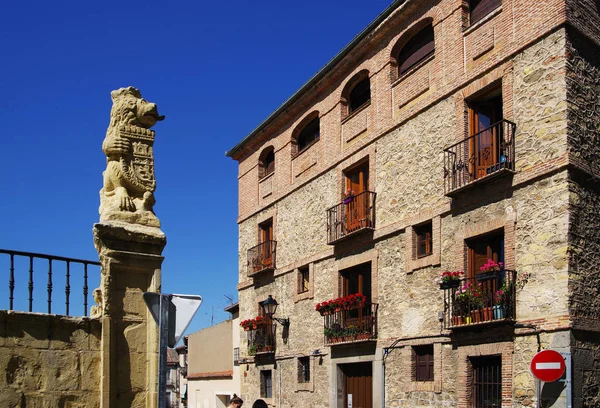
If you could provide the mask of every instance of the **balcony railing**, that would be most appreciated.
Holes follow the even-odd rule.
[[[0,249],[0,255],[1,265],[6,265],[8,269],[0,269],[0,276],[4,276],[4,271],[7,271],[8,285],[8,310],[19,310],[31,312],[44,312],[70,316],[72,300],[82,305],[83,309],[77,312],[84,316],[88,316],[88,295],[89,291],[88,280],[90,273],[93,273],[93,282],[100,282],[100,263],[96,261],[77,259],[43,254]],[[64,299],[61,295],[59,300],[64,301],[64,308],[54,304],[53,293],[59,290],[64,290]],[[80,287],[82,289],[72,293],[72,286]],[[39,294],[46,292],[45,296]]]
[[[266,241],[248,250],[247,258],[248,266],[248,275],[249,277],[261,272],[268,270],[272,270],[276,268],[276,249],[277,241]]]
[[[275,353],[276,337],[276,327],[274,322],[260,326],[256,329],[247,331],[248,339],[248,355],[253,355],[271,353]]]
[[[445,307],[444,328],[448,329],[499,321],[515,321],[516,295],[516,271],[506,270],[490,274],[481,274],[476,277],[463,279],[453,285],[451,284],[440,286],[444,291],[444,303]]]
[[[327,210],[327,224],[328,244],[333,244],[354,234],[375,228],[375,206],[376,192],[364,191],[351,198],[347,198],[341,203],[334,206]]]
[[[449,147],[444,150],[444,184],[446,196],[458,192],[476,181],[500,174],[514,172],[515,166],[515,135],[516,125],[508,120],[502,120],[489,127]]]
[[[330,345],[350,343],[372,340],[377,338],[377,318],[378,304],[374,303],[367,303],[359,308],[351,310],[342,310],[323,316],[324,322],[324,339],[325,345]]]

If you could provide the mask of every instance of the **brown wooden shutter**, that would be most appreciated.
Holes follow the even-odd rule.
[[[399,75],[401,75],[427,56],[433,53],[435,48],[433,26],[428,25],[412,37],[405,45],[400,52],[398,57]]]
[[[470,3],[470,25],[474,24],[482,19],[502,4],[502,0],[471,0]]]

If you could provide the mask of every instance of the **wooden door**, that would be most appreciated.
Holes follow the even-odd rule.
[[[352,408],[373,408],[372,364],[371,361],[364,363],[346,364],[342,365],[342,371],[344,375],[344,408],[350,407],[349,402],[351,398],[352,404]]]
[[[499,162],[499,136],[497,126],[491,126],[502,119],[502,105],[501,98],[497,97],[485,102],[480,102],[472,105],[469,112],[470,120],[470,134],[474,136],[471,140],[470,145],[472,162],[471,163],[471,174],[474,179],[484,177],[492,166]]]
[[[342,296],[346,296],[358,293],[365,296],[367,305],[371,303],[371,262],[362,264],[347,269],[342,272]],[[351,310],[343,312],[343,317],[344,325],[355,324],[363,329],[372,328],[372,317],[370,311],[363,308]]]
[[[354,199],[345,205],[346,219],[346,226],[347,232],[352,232],[368,226],[368,222],[367,218],[368,214],[369,198],[367,193],[368,189],[368,163],[365,163],[347,172],[346,173],[346,192],[352,191],[354,195]]]
[[[500,262],[504,263],[504,240],[503,233],[496,233],[473,239],[468,242],[468,269],[470,278],[476,278],[480,273],[480,267],[487,263],[488,259],[492,259],[495,262]],[[484,303],[484,307],[493,305],[493,295],[502,285],[502,276],[498,278],[476,280],[482,292],[482,299]]]

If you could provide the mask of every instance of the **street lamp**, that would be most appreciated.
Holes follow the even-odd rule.
[[[273,295],[268,295],[268,298],[264,301],[262,303],[266,315],[270,318],[277,321],[279,323],[284,327],[289,327],[290,323],[289,318],[281,318],[273,317],[277,309],[278,303],[272,296]]]

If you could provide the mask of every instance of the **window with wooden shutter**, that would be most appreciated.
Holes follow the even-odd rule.
[[[434,381],[434,362],[433,345],[425,345],[423,346],[417,346],[413,347],[414,371],[414,381]]]
[[[365,104],[370,101],[371,97],[370,84],[370,80],[368,76],[363,79],[354,86],[349,95],[349,114],[361,107]]]
[[[261,154],[259,158],[259,178],[265,177],[273,173],[275,169],[275,164],[274,149],[272,146],[265,149]]]
[[[305,266],[298,268],[298,293],[303,293],[308,291],[310,282],[309,279],[310,279],[309,270],[309,266]]]
[[[419,62],[435,52],[434,34],[433,25],[428,25],[412,37],[404,46],[401,50],[398,56],[398,72],[399,76],[403,74]]]
[[[469,0],[470,12],[470,24],[472,25],[476,23],[481,20],[490,13],[497,8],[501,6],[502,2],[501,0]]]
[[[419,258],[431,255],[433,253],[432,246],[432,222],[430,222],[414,227],[415,245],[415,251],[416,249],[415,257]]]
[[[316,117],[305,126],[302,130],[298,136],[297,141],[297,151],[298,153],[302,151],[311,145],[315,142],[320,139],[320,121],[319,117]]]

